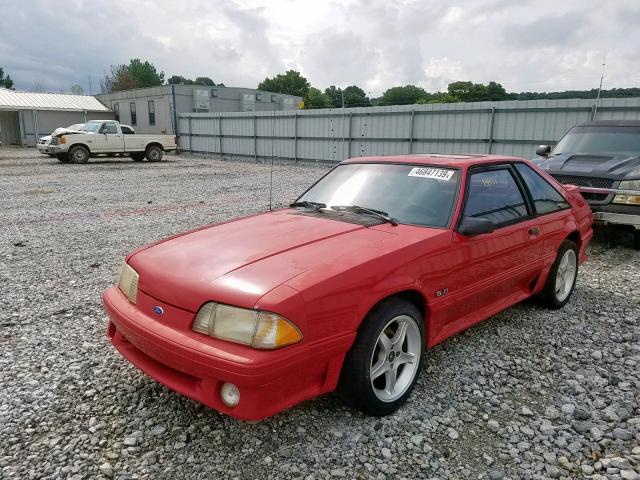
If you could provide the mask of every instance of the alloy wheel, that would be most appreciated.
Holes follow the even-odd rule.
[[[412,384],[417,371],[422,351],[422,342],[420,330],[415,319],[407,315],[400,315],[389,321],[378,337],[372,356],[370,366],[370,377],[373,390],[378,399],[384,402],[393,402],[402,396]]]

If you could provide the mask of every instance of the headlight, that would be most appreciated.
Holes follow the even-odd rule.
[[[139,276],[137,272],[129,265],[125,263],[122,268],[120,274],[118,282],[118,287],[122,292],[131,302],[131,303],[136,304],[137,297]]]
[[[636,195],[618,194],[613,198],[613,203],[624,204],[631,204],[640,205],[640,195]],[[621,181],[618,188],[622,190],[640,190],[640,180],[631,180],[627,181]]]
[[[192,327],[194,331],[208,335],[212,337],[252,346],[261,349],[275,349],[296,343],[302,340],[302,335],[296,326],[282,316],[274,313],[235,307],[209,302],[202,306],[197,315]]]

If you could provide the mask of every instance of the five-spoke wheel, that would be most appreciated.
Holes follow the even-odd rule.
[[[410,394],[420,373],[425,342],[423,316],[413,303],[398,297],[385,300],[378,305],[367,315],[360,328],[353,346],[346,356],[341,375],[338,391],[346,402],[371,415],[383,415],[391,413],[401,406]]]

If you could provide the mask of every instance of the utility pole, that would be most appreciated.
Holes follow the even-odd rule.
[[[92,86],[91,75],[88,76],[89,80],[89,90],[91,96],[92,94]]]
[[[592,120],[595,120],[597,112],[599,102],[601,94],[602,87],[605,70],[606,60],[606,54],[603,59],[601,78],[596,100],[594,107]]]

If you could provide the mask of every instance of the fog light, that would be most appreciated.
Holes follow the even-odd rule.
[[[232,408],[238,405],[240,398],[240,393],[238,387],[233,384],[229,383],[224,383],[221,388],[220,393],[221,399],[224,404],[228,407]]]

